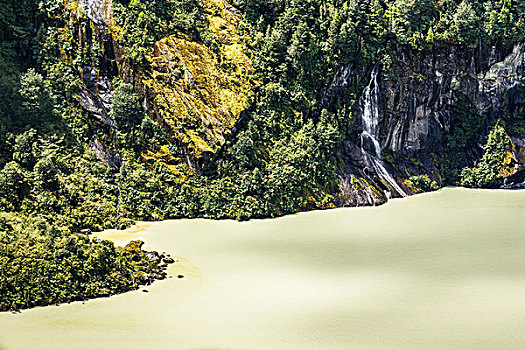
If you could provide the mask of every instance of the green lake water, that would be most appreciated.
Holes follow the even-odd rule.
[[[139,224],[143,230],[109,231],[97,235],[123,245],[132,239],[144,239],[147,248],[168,252],[178,260],[167,270],[173,277],[140,290],[108,298],[24,311],[20,314],[0,313],[0,348],[8,350],[29,349],[392,349],[525,349],[525,191],[468,190],[448,187],[438,192],[391,201],[382,207],[340,209],[305,213],[274,219],[245,222],[197,220],[182,220]]]

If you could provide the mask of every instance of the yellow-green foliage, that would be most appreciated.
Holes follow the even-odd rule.
[[[476,166],[471,168],[467,167],[462,170],[460,181],[461,185],[468,187],[492,187],[496,185],[505,178],[514,174],[516,170],[514,166],[515,162],[512,150],[512,142],[509,136],[503,127],[498,122],[488,135],[488,139],[484,147],[485,152]]]
[[[422,175],[418,175],[412,176],[404,181],[405,186],[407,187],[409,191],[415,194],[436,190],[439,188],[439,185],[434,181],[426,174]]]
[[[225,138],[251,99],[255,82],[252,77],[253,69],[251,62],[244,51],[237,30],[239,19],[233,14],[226,10],[223,1],[204,1],[210,24],[210,32],[219,38],[219,49],[216,53],[200,42],[195,41],[182,34],[171,35],[158,41],[148,58],[151,65],[142,74],[155,112],[162,118],[169,129],[170,135],[184,144],[186,149],[196,157],[201,157],[203,153],[210,152],[225,142]]]
[[[174,174],[180,177],[184,182],[187,178],[186,175],[177,168],[180,167],[184,167],[186,170],[188,167],[184,165],[181,165],[181,159],[173,156],[173,154],[169,151],[168,146],[164,145],[155,153],[149,150],[144,151],[142,154],[143,159],[152,164],[159,164],[167,168]]]
[[[516,173],[516,169],[512,164],[514,157],[513,153],[509,150],[508,149],[505,153],[504,160],[503,158],[502,166],[500,170],[500,174],[502,178],[506,178],[511,176],[515,174]]]

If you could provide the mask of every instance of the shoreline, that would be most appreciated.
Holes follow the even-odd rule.
[[[97,239],[110,240],[117,246],[123,247],[130,242],[143,239],[146,247],[145,253],[151,253],[152,251],[148,246],[147,240],[140,234],[157,224],[167,224],[179,222],[207,222],[224,224],[245,225],[251,225],[264,222],[287,220],[292,218],[297,219],[305,215],[309,215],[317,213],[331,213],[335,214],[348,209],[354,209],[362,211],[366,211],[384,208],[404,202],[410,199],[422,198],[433,195],[437,193],[451,190],[465,192],[477,193],[484,192],[518,192],[525,189],[473,189],[461,187],[448,186],[434,191],[417,194],[402,198],[393,198],[388,200],[388,202],[378,206],[344,207],[320,209],[299,212],[276,217],[264,218],[256,218],[245,221],[239,221],[232,219],[189,218],[171,219],[156,221],[136,221],[135,224],[123,230],[114,229],[110,229],[99,232],[94,232],[90,234],[90,239]],[[82,300],[73,300],[56,305],[52,304],[40,306],[14,311],[2,311],[0,314],[10,313],[15,314],[32,310],[56,306],[60,306],[77,303],[84,303],[88,301],[111,298],[117,296],[134,292],[138,292],[146,287],[150,287],[162,281],[162,279],[155,279],[149,284],[141,285],[136,288],[105,296],[101,296]],[[165,254],[170,255],[161,249],[152,248],[154,252],[160,255]],[[169,275],[165,278],[174,278],[174,275]]]
[[[149,248],[165,250],[183,258],[168,271],[172,276],[182,272],[187,278],[159,281],[148,287],[149,293],[138,291],[92,300],[84,305],[75,303],[56,308],[39,308],[17,315],[0,315],[1,342],[8,349],[86,349],[109,348],[117,350],[138,349],[144,346],[161,349],[231,348],[248,349],[278,348],[285,344],[291,349],[350,349],[354,348],[407,349],[443,349],[459,343],[466,349],[478,349],[481,341],[488,350],[496,344],[509,349],[525,341],[521,319],[525,305],[525,270],[516,268],[523,265],[525,250],[523,229],[524,191],[485,191],[449,190],[379,207],[304,213],[276,219],[245,222],[198,220],[182,220],[152,223],[144,232],[137,226],[128,234],[117,232],[120,240],[141,239]]]

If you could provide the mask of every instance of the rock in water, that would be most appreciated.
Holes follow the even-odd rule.
[[[172,264],[176,261],[173,258],[169,257],[165,257],[163,260],[164,263],[168,264]]]

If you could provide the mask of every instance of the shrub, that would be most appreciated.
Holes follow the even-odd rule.
[[[480,161],[472,168],[467,167],[462,170],[460,178],[460,185],[467,187],[494,187],[504,178],[512,175],[513,171],[512,160],[513,162],[512,147],[512,143],[504,128],[498,123],[490,133],[487,141],[484,147],[484,153]]]

